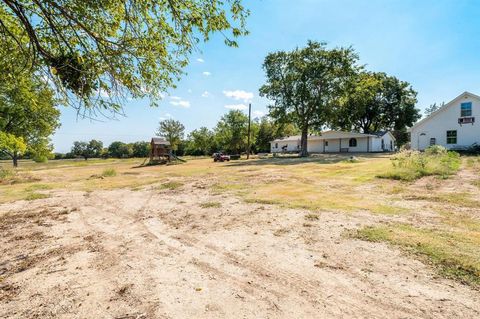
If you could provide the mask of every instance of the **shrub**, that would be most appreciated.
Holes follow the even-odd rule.
[[[393,170],[377,176],[377,177],[411,181],[425,176],[434,175],[446,178],[456,172],[460,166],[460,158],[458,153],[447,151],[443,146],[431,146],[423,153],[416,151],[408,150],[404,150],[400,152],[395,156],[391,158],[393,167]]]
[[[113,168],[107,168],[109,169],[105,169],[102,173],[102,176],[105,177],[113,177],[117,175],[117,173],[115,169]]]
[[[9,169],[5,169],[1,167],[0,168],[0,182],[11,178],[15,175],[15,171]]]

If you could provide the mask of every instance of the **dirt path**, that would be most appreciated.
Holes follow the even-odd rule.
[[[0,206],[1,257],[0,264],[0,318],[13,318],[328,318],[478,318],[480,314],[480,293],[452,281],[437,277],[431,269],[386,245],[359,241],[344,236],[345,231],[376,222],[386,217],[363,214],[350,215],[327,213],[316,215],[300,210],[288,210],[266,205],[246,204],[232,196],[213,195],[194,185],[187,185],[182,190],[161,192],[153,190],[134,191],[120,190],[89,193],[57,193],[52,198],[28,202],[23,201]],[[201,208],[200,203],[220,203],[221,208]]]

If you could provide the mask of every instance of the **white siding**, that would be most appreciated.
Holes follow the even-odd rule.
[[[271,152],[274,153],[280,153],[285,151],[281,148],[287,145],[286,151],[289,152],[295,152],[299,151],[300,140],[296,140],[292,141],[289,140],[285,141],[271,142]],[[279,147],[274,147],[277,146]]]
[[[449,103],[444,109],[411,129],[411,145],[413,149],[419,150],[423,150],[430,145],[430,141],[433,137],[437,145],[441,145],[449,149],[462,148],[468,147],[475,143],[480,143],[480,114],[480,100],[473,96],[466,94]],[[464,102],[472,102],[472,116],[476,118],[475,124],[457,124],[460,117],[460,105]],[[449,130],[457,130],[457,144],[447,144],[447,139],[446,135]]]
[[[378,137],[374,137],[370,139],[370,148],[371,152],[385,152],[394,151],[396,147],[394,138],[393,137],[388,131],[384,136]],[[382,142],[383,140],[383,144],[382,146]]]
[[[309,140],[307,145],[307,149],[309,153],[322,153],[323,151],[323,146],[324,140]]]
[[[363,138],[356,138],[357,142],[357,146],[355,147],[351,147],[349,146],[350,138],[342,139],[341,146],[341,148],[348,148],[348,152],[368,152],[367,139],[366,137]]]

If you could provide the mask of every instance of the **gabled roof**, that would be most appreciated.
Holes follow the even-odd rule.
[[[465,97],[470,96],[479,100],[480,100],[480,96],[474,94],[467,91],[465,91],[449,102],[444,105],[434,112],[432,113],[428,116],[422,119],[416,123],[411,127],[408,130],[408,132],[411,132],[411,130],[420,125],[431,119],[448,108],[454,105],[457,100],[463,97]]]
[[[170,145],[170,143],[163,138],[157,137],[153,137],[151,141],[154,145]]]

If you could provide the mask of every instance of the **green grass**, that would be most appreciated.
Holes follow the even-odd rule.
[[[447,152],[445,149],[438,152],[429,152],[428,149],[423,153],[412,151],[405,151],[398,154],[391,158],[392,162],[392,168],[377,175],[378,178],[382,178],[406,181],[412,181],[425,176],[429,176],[433,175],[445,179],[454,174],[460,169],[461,161],[459,154],[454,152]]]
[[[438,270],[440,274],[446,277],[458,280],[462,282],[480,288],[480,232],[461,228],[453,230],[424,228],[403,224],[392,224],[385,226],[380,226],[366,227],[358,231],[354,237],[374,242],[379,242],[384,241],[402,248],[417,255],[423,260],[430,263]],[[470,220],[469,225],[475,224],[475,229],[480,226],[479,221]]]
[[[180,182],[176,181],[171,181],[164,183],[158,186],[157,189],[162,190],[175,190],[181,188],[184,184]]]
[[[51,195],[40,193],[28,193],[24,199],[28,201],[40,199],[49,198],[50,196]]]
[[[213,202],[205,202],[200,204],[200,207],[203,208],[220,208],[222,206],[220,202],[215,202],[211,201]]]
[[[113,177],[117,175],[117,171],[113,168],[108,168],[104,170],[103,171],[101,176],[106,177]]]

